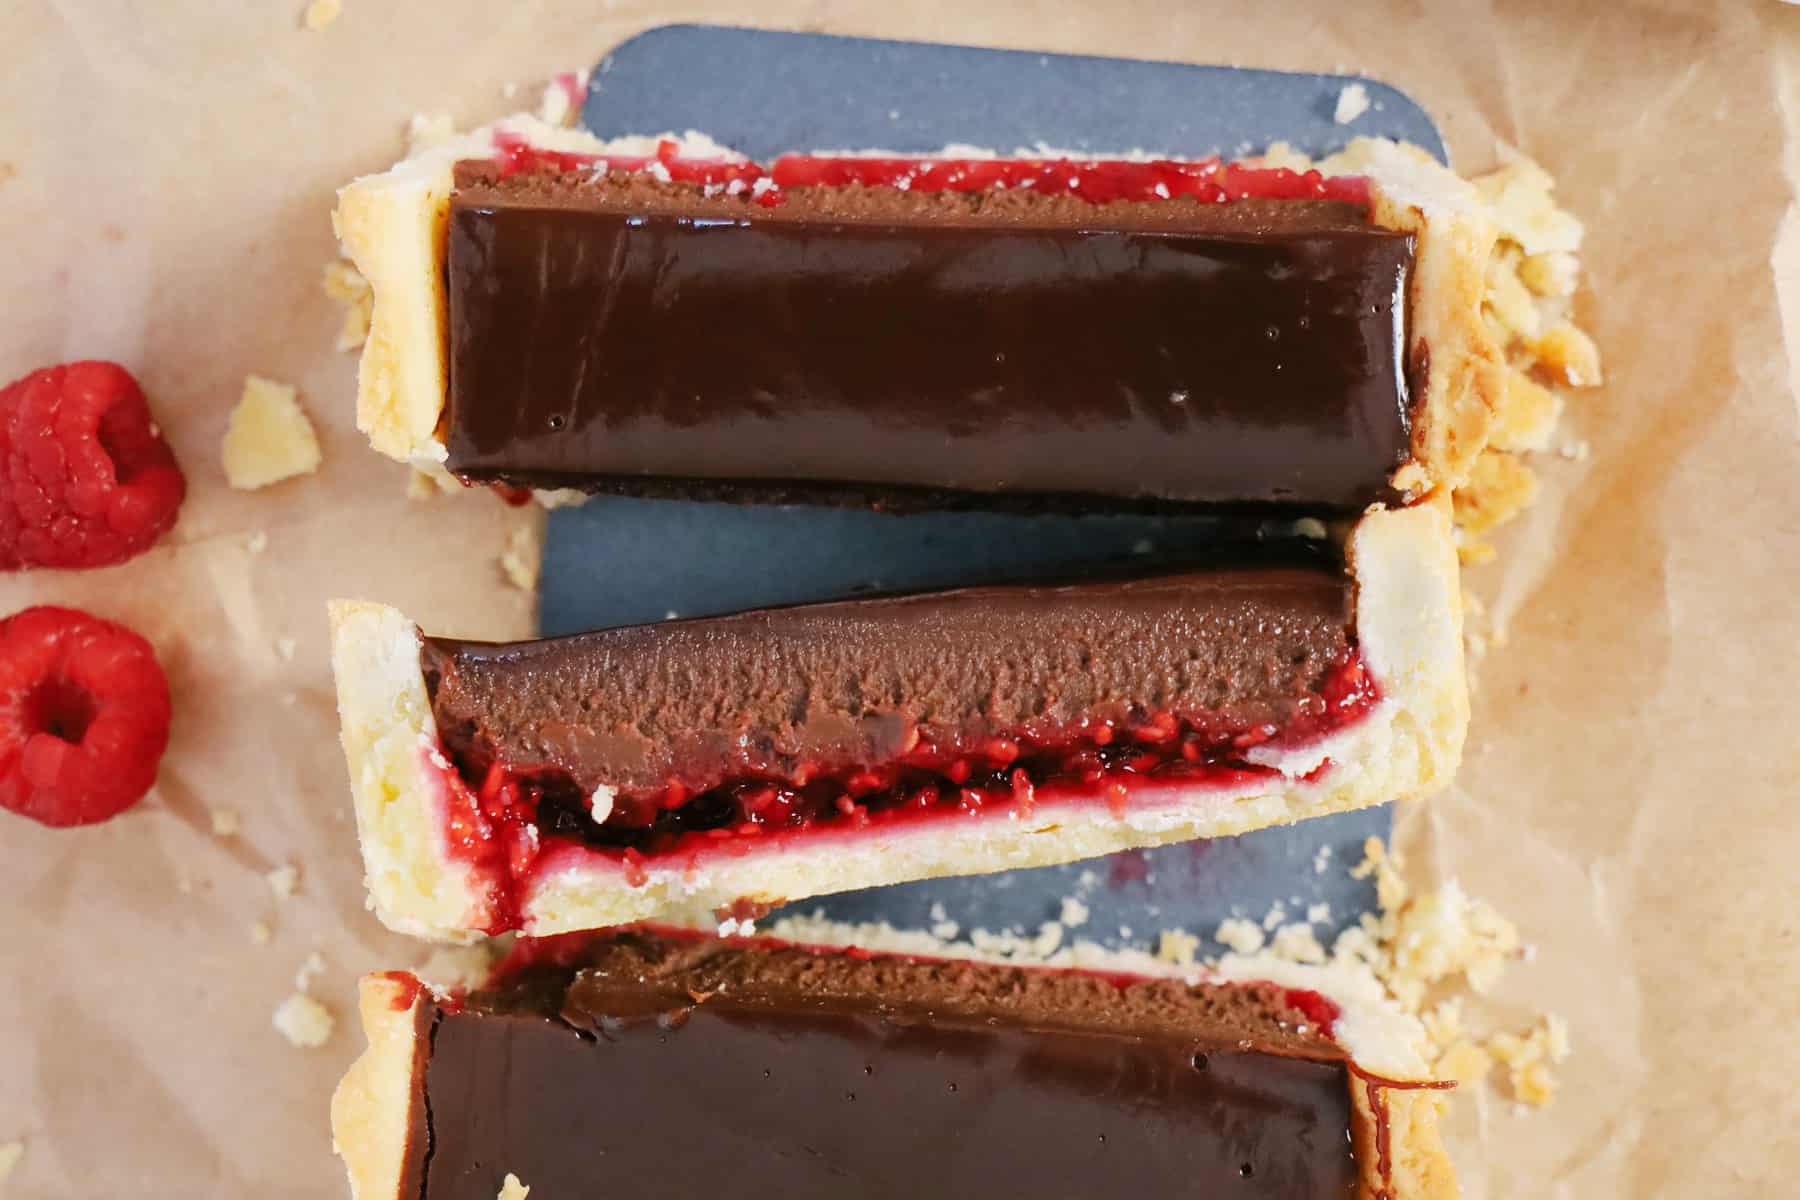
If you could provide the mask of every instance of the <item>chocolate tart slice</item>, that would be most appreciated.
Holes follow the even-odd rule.
[[[364,978],[360,1006],[369,1045],[333,1097],[333,1134],[358,1200],[491,1200],[509,1175],[543,1196],[627,1195],[768,1197],[1205,1196],[1413,1200],[1455,1196],[1455,1181],[1435,1128],[1443,1097],[1416,1054],[1417,1024],[1337,970],[1270,963],[1277,981],[1242,963],[1228,976],[1169,977],[892,955],[636,929],[530,949],[489,989],[458,996],[436,994],[403,972]]]
[[[1346,561],[1276,557],[1147,577],[985,587],[759,611],[497,646],[427,637],[394,609],[341,601],[331,611],[339,708],[373,907],[395,930],[453,940],[518,928],[536,936],[919,879],[1069,861],[1132,847],[1228,834],[1433,792],[1453,775],[1467,719],[1456,561],[1444,505],[1433,502],[1363,517],[1349,536]]]
[[[1097,508],[1256,504],[1349,513],[1410,500],[1465,478],[1505,392],[1502,365],[1479,314],[1494,231],[1470,186],[1418,152],[1388,142],[1359,142],[1354,175],[1325,176],[1237,162],[785,158],[763,167],[708,142],[610,141],[514,117],[344,187],[335,217],[339,236],[374,290],[373,320],[360,371],[358,422],[381,452],[475,482],[706,498],[864,503],[887,507]]]

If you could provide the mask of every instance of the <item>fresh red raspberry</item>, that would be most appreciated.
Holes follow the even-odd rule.
[[[129,808],[150,789],[168,740],[171,706],[167,681],[148,641],[128,629],[77,610],[40,605],[0,621],[0,806],[54,827],[94,824]]]
[[[0,390],[0,569],[31,567],[77,568],[118,564],[144,551],[173,525],[185,493],[185,480],[171,451],[152,421],[143,392],[133,377],[117,364],[90,360],[40,369]]]

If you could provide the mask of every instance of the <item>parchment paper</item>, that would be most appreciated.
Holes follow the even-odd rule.
[[[641,4],[354,0],[324,33],[301,32],[299,0],[205,6],[26,0],[0,14],[0,176],[6,308],[0,375],[78,356],[117,358],[138,373],[188,474],[191,492],[176,534],[150,555],[116,570],[0,579],[0,611],[59,601],[128,621],[157,643],[177,698],[174,737],[156,793],[124,819],[72,833],[0,818],[0,1139],[27,1145],[7,1197],[314,1197],[345,1192],[325,1122],[328,1092],[361,1044],[350,1003],[355,974],[423,957],[365,914],[327,669],[323,601],[344,592],[389,600],[444,632],[524,635],[532,606],[495,565],[510,530],[537,518],[479,495],[409,503],[402,469],[373,455],[351,425],[354,359],[330,350],[338,315],[319,288],[333,187],[395,158],[409,113],[444,110],[469,123],[533,101],[532,81],[591,62],[629,33],[670,20],[708,20],[1092,53],[1371,73],[1403,87],[1435,114],[1464,169],[1488,166],[1507,142],[1543,161],[1589,229],[1582,317],[1606,353],[1608,386],[1573,403],[1565,433],[1592,453],[1544,465],[1545,499],[1501,539],[1502,560],[1469,575],[1506,637],[1481,663],[1471,746],[1458,786],[1407,823],[1414,872],[1455,876],[1515,918],[1538,951],[1502,984],[1499,1013],[1563,1012],[1577,1044],[1551,1112],[1518,1114],[1490,1093],[1461,1096],[1453,1125],[1466,1192],[1473,1197],[1789,1196],[1800,1173],[1800,954],[1796,939],[1800,722],[1790,693],[1800,650],[1800,446],[1783,319],[1800,331],[1800,265],[1788,210],[1800,163],[1800,14],[1776,3],[1234,5],[1193,3]],[[321,473],[249,495],[225,487],[217,444],[247,372],[297,382],[325,445]],[[321,1050],[295,1050],[270,1028],[270,1014],[314,950],[327,967],[311,989],[340,1019]],[[262,876],[286,862],[300,867],[299,893],[279,903]],[[213,835],[212,808],[242,817],[235,837]]]

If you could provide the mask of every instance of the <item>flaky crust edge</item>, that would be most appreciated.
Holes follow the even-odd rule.
[[[427,1001],[423,987],[408,985],[389,975],[365,975],[359,982],[359,1011],[367,1045],[335,1089],[329,1109],[334,1149],[345,1165],[350,1180],[352,1200],[399,1200],[406,1169],[412,1109],[422,1085],[424,1048],[418,1035],[419,1007]]]
[[[1507,395],[1505,359],[1481,314],[1488,267],[1498,231],[1472,185],[1417,147],[1384,139],[1358,138],[1342,153],[1319,165],[1330,173],[1363,175],[1371,181],[1372,218],[1379,225],[1414,235],[1415,251],[1409,298],[1408,363],[1424,362],[1424,398],[1416,405],[1412,435],[1413,460],[1397,473],[1394,482],[1401,491],[1415,497],[1439,486],[1453,488],[1465,482],[1484,447]]]
[[[1328,742],[1273,764],[1287,773],[1241,788],[1209,787],[1168,794],[1117,819],[1102,805],[1042,807],[1029,817],[886,831],[854,839],[821,838],[811,845],[736,858],[720,856],[702,867],[646,865],[646,881],[631,887],[619,867],[576,851],[550,851],[533,890],[520,899],[524,931],[536,936],[657,919],[682,919],[745,899],[768,903],[936,876],[977,874],[1091,858],[1118,850],[1239,833],[1435,792],[1450,781],[1460,757],[1469,711],[1462,656],[1460,589],[1447,502],[1437,500],[1407,508],[1370,513],[1353,530],[1348,549],[1356,586],[1358,643],[1385,696],[1370,716]],[[490,924],[487,894],[479,878],[448,854],[441,828],[442,757],[418,659],[419,631],[391,607],[339,601],[332,606],[333,655],[345,747],[373,908],[392,929],[430,939],[465,941]],[[1302,778],[1327,753],[1335,765],[1315,782]]]

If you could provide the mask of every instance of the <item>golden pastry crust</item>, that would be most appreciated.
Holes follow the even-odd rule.
[[[400,1200],[407,1172],[412,1107],[421,1092],[426,1051],[418,1035],[419,1010],[424,1000],[423,988],[392,975],[366,975],[359,983],[359,1010],[367,1044],[335,1090],[331,1102],[331,1125],[334,1149],[345,1164],[350,1179],[352,1200]]]
[[[742,899],[767,903],[935,876],[975,874],[1072,861],[1130,848],[1229,835],[1434,792],[1450,781],[1460,757],[1469,712],[1462,659],[1460,588],[1447,504],[1441,499],[1404,509],[1376,511],[1359,522],[1347,546],[1357,593],[1357,634],[1361,652],[1384,696],[1363,720],[1303,750],[1251,756],[1276,772],[1241,786],[1171,789],[1116,818],[1105,806],[1040,804],[1026,820],[1001,814],[944,827],[905,827],[854,838],[816,838],[797,847],[700,863],[645,863],[637,884],[627,882],[623,864],[576,850],[547,852],[531,889],[519,898],[521,924],[532,936],[608,926],[721,907]],[[438,940],[467,940],[492,924],[487,893],[477,876],[447,853],[440,810],[443,762],[418,660],[419,633],[401,614],[378,605],[338,602],[331,614],[341,716],[371,899],[381,920],[400,931]],[[1333,767],[1315,779],[1306,779],[1328,757]]]

